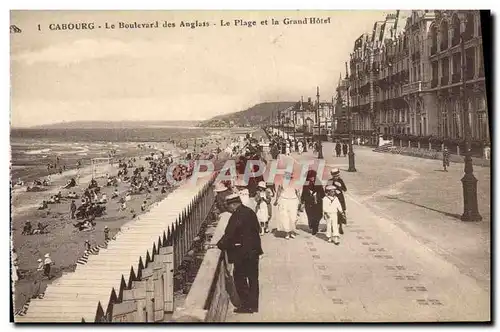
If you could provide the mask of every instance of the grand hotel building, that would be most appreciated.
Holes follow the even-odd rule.
[[[375,22],[372,34],[364,34],[356,40],[349,61],[348,82],[353,124],[353,129],[356,135],[375,139],[375,132],[394,137],[437,137],[443,141],[452,140],[458,141],[464,138],[464,104],[468,109],[473,141],[490,142],[486,97],[480,17],[479,11],[446,11],[415,10],[413,11],[398,11],[394,14],[387,15],[385,21]],[[462,85],[461,47],[460,36],[464,37],[465,63],[465,103],[460,90]]]

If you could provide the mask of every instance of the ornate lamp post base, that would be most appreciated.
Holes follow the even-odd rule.
[[[355,167],[355,155],[353,151],[352,150],[352,146],[350,150],[348,153],[348,159],[349,165],[348,172],[357,172],[356,168]]]
[[[477,194],[477,180],[472,173],[466,173],[461,180],[463,189],[464,207],[464,212],[461,217],[461,221],[470,221],[472,222],[477,221],[481,221],[482,217],[479,213],[478,209]]]

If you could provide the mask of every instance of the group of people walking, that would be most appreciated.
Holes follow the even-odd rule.
[[[295,139],[289,138],[285,139],[276,135],[276,136],[272,138],[270,145],[270,150],[272,158],[277,159],[278,154],[289,155],[294,151],[300,155],[308,149],[317,151],[317,142],[313,142],[309,139]]]
[[[341,178],[339,168],[331,169],[331,177],[327,182],[326,186],[320,183],[316,171],[310,169],[307,174],[307,179],[301,188],[296,186],[293,173],[289,171],[285,171],[283,178],[272,183],[264,181],[259,181],[255,192],[250,195],[248,184],[241,180],[220,182],[215,185],[216,199],[216,206],[219,213],[227,212],[231,214],[223,236],[217,243],[218,248],[227,253],[227,262],[234,265],[233,278],[236,292],[239,299],[234,312],[239,313],[253,313],[258,312],[259,297],[259,258],[263,253],[261,242],[261,237],[271,232],[277,237],[281,232],[286,240],[294,239],[298,234],[296,225],[302,212],[306,214],[311,234],[316,235],[319,231],[319,226],[322,219],[326,222],[326,234],[329,242],[340,245],[340,236],[343,232],[342,225],[346,223],[346,207],[344,193],[347,189],[345,183]],[[273,214],[273,206],[277,206],[274,211],[276,215]],[[290,153],[287,148],[284,154]]]
[[[335,149],[336,157],[341,157],[341,152],[343,155],[343,157],[346,157],[348,152],[348,145],[346,142],[340,143],[338,140],[335,145]]]
[[[215,184],[216,204],[219,211],[231,213],[225,232],[217,244],[218,249],[227,252],[228,263],[234,264],[233,277],[234,283],[239,300],[235,313],[258,313],[259,284],[258,279],[258,268],[259,256],[263,254],[260,237],[269,232],[278,231],[282,232],[286,240],[293,239],[297,235],[296,224],[300,213],[305,212],[307,216],[309,228],[313,235],[318,234],[320,221],[324,219],[326,223],[326,234],[329,242],[340,245],[340,236],[343,232],[342,225],[346,222],[344,193],[347,189],[338,169],[334,169],[330,172],[332,176],[325,187],[317,182],[317,175],[314,170],[310,170],[307,175],[307,180],[302,189],[298,189],[292,184],[293,174],[289,172],[284,173],[284,181],[275,189],[273,185],[262,181],[258,183],[258,189],[254,197],[250,197],[248,190],[242,181],[236,181],[232,189],[222,183]],[[272,205],[276,206],[277,216],[273,216]]]

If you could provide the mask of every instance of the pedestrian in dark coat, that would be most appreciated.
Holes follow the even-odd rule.
[[[450,162],[449,157],[450,159],[450,154],[447,148],[445,147],[443,151],[443,167],[445,172],[449,171],[446,168],[450,166]]]
[[[341,151],[342,147],[340,143],[338,141],[335,146],[336,156],[336,157],[340,157],[341,155]]]
[[[348,147],[347,143],[344,142],[342,146],[343,154],[344,157],[346,157],[348,152]]]
[[[314,170],[310,170],[307,175],[307,181],[303,187],[301,198],[301,210],[304,206],[307,215],[309,228],[310,228],[312,235],[315,235],[318,231],[320,221],[323,215],[323,200],[325,193],[322,184],[315,184],[316,180],[317,174]]]
[[[229,263],[234,263],[234,283],[242,305],[234,311],[237,313],[249,313],[258,312],[259,300],[259,256],[263,254],[260,235],[260,227],[256,213],[251,209],[242,204],[241,200],[237,194],[233,194],[226,197],[226,204],[230,213],[232,213],[225,230],[224,234],[217,244],[218,249],[228,252],[227,253]]]

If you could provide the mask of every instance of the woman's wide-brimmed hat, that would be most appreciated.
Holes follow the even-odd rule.
[[[227,188],[222,182],[218,182],[215,186],[214,191],[217,192],[222,192],[226,190],[227,190]]]
[[[327,191],[335,191],[336,187],[332,185],[327,185],[325,189]]]
[[[47,252],[45,255],[45,258],[49,258],[50,256],[49,252],[48,254]]]
[[[340,170],[338,168],[334,168],[330,171],[331,175],[335,176],[340,174]]]
[[[264,181],[260,181],[258,184],[258,187],[261,188],[266,189],[267,187],[265,182]]]
[[[232,195],[228,195],[225,200],[226,202],[226,204],[239,203],[241,203],[241,200],[238,194],[230,194]]]

